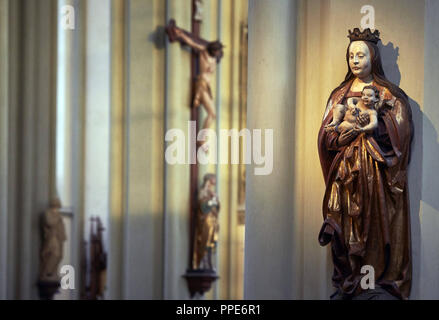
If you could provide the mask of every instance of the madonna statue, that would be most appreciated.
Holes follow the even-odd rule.
[[[332,281],[337,290],[333,297],[344,299],[356,299],[367,293],[367,288],[363,288],[361,281],[364,274],[360,273],[363,266],[372,266],[375,274],[375,288],[391,298],[408,299],[411,285],[411,252],[409,202],[407,176],[407,169],[410,157],[410,148],[413,132],[411,109],[405,92],[387,79],[384,73],[378,46],[379,30],[373,32],[368,28],[362,32],[356,27],[353,32],[349,31],[350,44],[347,49],[346,57],[348,69],[345,79],[330,95],[319,133],[318,142],[319,155],[326,186],[323,202],[323,214],[324,220],[319,236],[319,243],[323,246],[330,243],[334,268]],[[355,125],[337,126],[333,118],[340,116],[343,111],[344,121],[356,123]],[[348,103],[348,99],[354,99],[355,103]]]

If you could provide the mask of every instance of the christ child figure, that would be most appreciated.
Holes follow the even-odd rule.
[[[378,127],[378,115],[376,110],[379,100],[379,90],[374,86],[370,85],[364,87],[362,91],[362,96],[360,100],[353,98],[349,98],[347,101],[347,106],[340,104],[334,106],[333,115],[333,119],[331,123],[324,127],[326,131],[344,132],[353,129],[359,132],[371,133]],[[369,119],[369,123],[363,126],[358,125],[357,119],[360,114],[367,114]]]

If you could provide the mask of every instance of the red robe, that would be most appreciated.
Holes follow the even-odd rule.
[[[411,255],[409,201],[408,195],[407,172],[412,134],[412,123],[410,107],[408,103],[394,97],[387,88],[374,84],[380,91],[381,99],[385,102],[378,112],[379,125],[373,134],[361,133],[346,146],[338,146],[338,132],[325,132],[324,127],[332,121],[332,107],[337,104],[344,103],[352,82],[351,81],[331,95],[319,133],[318,140],[319,155],[326,185],[323,207],[324,222],[319,235],[319,241],[322,246],[331,243],[334,271],[332,280],[334,285],[340,292],[349,296],[354,296],[362,292],[360,282],[364,274],[360,273],[363,265],[370,265],[374,267],[376,283],[393,295],[402,299],[408,299],[411,285]]]

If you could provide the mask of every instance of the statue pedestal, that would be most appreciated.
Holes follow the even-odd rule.
[[[60,286],[60,282],[58,281],[39,281],[37,284],[39,291],[40,299],[43,300],[52,300],[55,293],[57,293]]]
[[[192,299],[197,292],[201,295],[210,290],[212,283],[219,278],[214,270],[187,270],[186,274],[183,276],[187,281],[189,291]]]

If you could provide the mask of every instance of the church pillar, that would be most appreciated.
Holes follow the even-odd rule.
[[[437,160],[439,156],[438,134],[439,130],[439,110],[437,106],[439,95],[437,88],[437,82],[439,78],[439,63],[437,59],[437,54],[439,46],[439,36],[437,32],[439,25],[437,17],[439,13],[439,2],[432,0],[425,0],[424,30],[424,97],[423,112],[421,116],[418,110],[412,105],[414,116],[418,115],[415,130],[415,144],[411,162],[412,184],[409,189],[412,194],[422,183],[422,196],[420,204],[416,204],[420,209],[419,219],[417,216],[418,212],[412,212],[412,242],[414,267],[412,291],[412,298],[425,299],[439,299],[439,277],[438,273],[439,261],[439,252],[436,247],[439,242],[439,235],[437,231],[439,226],[439,202],[437,194],[439,183],[437,176],[439,169],[439,164]],[[419,177],[419,170],[412,164],[419,164],[422,153],[422,178]]]
[[[110,152],[110,179],[109,186],[110,200],[109,204],[108,251],[112,253],[108,256],[108,276],[107,283],[109,299],[122,299],[123,275],[123,232],[124,228],[123,226],[125,207],[124,201],[125,197],[124,183],[125,177],[125,140],[124,136],[125,132],[126,124],[124,120],[125,92],[126,85],[125,80],[125,72],[126,68],[125,57],[125,33],[126,5],[125,0],[112,0],[111,25],[111,33],[112,37],[111,42],[111,91]]]
[[[300,228],[300,220],[295,216],[293,198],[293,162],[295,93],[296,21],[296,1],[285,0],[273,1],[251,0],[249,4],[249,55],[248,78],[248,102],[247,123],[248,129],[273,129],[273,172],[268,175],[255,175],[253,164],[247,166],[245,254],[244,299],[291,299],[298,298],[298,288],[301,245],[299,240]]]
[[[64,255],[60,265],[72,265],[75,270],[75,290],[60,290],[60,294],[56,295],[54,299],[80,298],[81,281],[81,247],[83,239],[84,209],[83,201],[84,143],[84,94],[85,80],[84,76],[85,64],[84,52],[86,35],[85,12],[85,3],[78,0],[57,0],[57,23],[53,23],[57,30],[57,56],[51,61],[56,67],[57,96],[56,101],[56,119],[54,120],[56,128],[56,149],[55,164],[51,167],[55,172],[54,184],[55,186],[51,196],[59,196],[63,208],[72,215],[64,216],[64,221],[67,233],[67,239],[64,246]],[[67,27],[60,23],[67,17],[67,8],[71,8],[68,22],[75,24]]]
[[[110,118],[111,92],[110,88],[111,80],[111,31],[110,27],[111,15],[111,0],[94,0],[84,2],[86,34],[84,39],[85,43],[85,65],[84,112],[83,124],[84,129],[83,156],[83,187],[81,191],[84,220],[84,239],[87,243],[87,256],[89,256],[90,244],[90,226],[92,217],[99,217],[104,227],[103,238],[104,248],[108,253],[109,223],[110,188],[109,190],[110,174]]]
[[[223,154],[229,152],[229,145],[232,139],[220,139],[220,130],[240,130],[246,126],[245,115],[245,101],[243,97],[246,93],[246,87],[243,83],[246,59],[245,52],[246,40],[242,30],[247,23],[247,1],[219,0],[216,8],[210,8],[218,16],[214,17],[206,16],[206,22],[201,30],[201,34],[209,23],[211,30],[215,30],[215,21],[217,25],[217,35],[213,33],[201,36],[211,40],[218,38],[225,45],[224,56],[217,68],[217,81],[214,95],[217,105],[217,120],[216,127],[218,139],[218,157],[221,158]],[[200,175],[198,179],[202,179],[204,172],[217,172],[217,191],[221,204],[219,216],[219,240],[217,245],[216,262],[216,270],[220,278],[213,284],[212,298],[219,299],[243,299],[243,287],[244,233],[245,225],[240,223],[238,218],[239,192],[245,187],[237,183],[243,175],[240,170],[246,165],[242,164],[238,165],[230,163],[223,164],[219,163],[216,168],[211,165],[207,169],[199,165]],[[211,298],[206,294],[206,299]]]
[[[7,216],[2,213],[2,226],[5,221],[7,226],[6,232],[2,232],[2,246],[7,246],[7,270],[2,270],[2,276],[7,274],[7,284],[3,286],[1,294],[9,299],[34,299],[38,297],[37,283],[39,271],[39,251],[41,243],[40,224],[41,214],[47,209],[52,188],[53,147],[53,119],[55,103],[55,66],[51,63],[55,57],[56,2],[52,0],[36,1],[21,0],[21,1],[2,1],[0,14],[3,15],[7,9],[7,18],[1,18],[0,49],[1,61],[8,66],[0,66],[1,70],[7,75],[7,89],[1,82],[5,79],[3,75],[0,83],[2,104],[0,117],[2,122],[0,134],[2,153],[0,157],[1,171],[1,185],[7,189],[1,192],[2,196],[0,203]],[[0,266],[6,252],[0,250]],[[3,47],[7,42],[7,53]],[[7,31],[7,39],[3,38]]]
[[[124,41],[121,34],[113,40],[113,58],[125,61],[124,70],[112,69],[116,77],[124,74],[125,82],[117,89],[122,96],[113,101],[112,135],[118,135],[120,144],[114,142],[111,147],[123,150],[123,157],[118,167],[119,173],[112,171],[112,192],[124,191],[119,195],[124,208],[112,206],[111,227],[113,231],[123,222],[123,229],[119,231],[124,243],[119,252],[122,257],[121,274],[121,293],[123,299],[159,299],[163,297],[163,277],[171,274],[164,271],[163,258],[164,242],[170,240],[163,236],[164,148],[164,133],[165,59],[164,37],[165,13],[165,1],[159,0],[148,1],[138,0],[129,0],[122,4],[114,2],[113,13],[117,14],[117,10],[124,10],[124,17],[119,12],[119,22],[113,21],[115,28],[121,28],[117,24],[124,18]],[[110,265],[116,272],[117,262],[113,260],[114,264]],[[175,266],[179,262],[170,262],[168,268]],[[111,281],[117,280],[117,275],[113,274]],[[117,211],[124,211],[124,215],[119,215]],[[118,162],[112,162],[112,167],[116,166]],[[117,155],[113,153],[113,161]],[[115,67],[118,62],[113,61]],[[181,186],[174,185],[177,189]],[[113,77],[113,81],[119,81]]]
[[[9,47],[8,43],[9,5],[9,0],[0,0],[0,70],[2,70],[0,77],[0,299],[6,299],[7,267],[7,233],[8,193],[8,137],[9,123],[8,118],[9,114],[8,109],[8,61],[8,53]]]
[[[164,276],[163,299],[187,299],[189,295],[185,279],[182,277],[188,266],[189,234],[189,201],[190,169],[188,164],[172,165],[165,163],[164,180],[165,185],[164,194],[164,208],[163,227],[164,251],[163,268]],[[188,123],[190,119],[190,62],[191,56],[189,52],[182,50],[179,45],[169,43],[166,38],[166,67],[165,130],[180,129],[186,132]],[[191,0],[168,0],[166,8],[166,22],[173,17],[176,21],[178,26],[186,30],[191,30]]]

